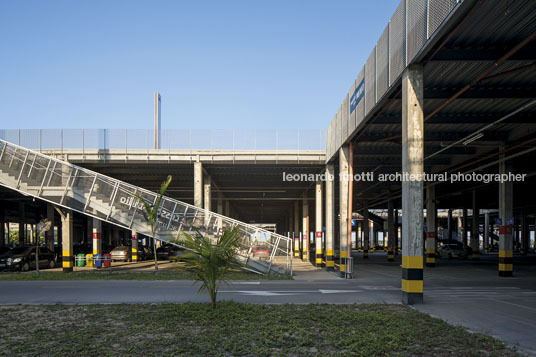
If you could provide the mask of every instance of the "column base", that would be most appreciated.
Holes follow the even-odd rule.
[[[326,271],[330,272],[334,272],[335,270],[335,268],[333,267],[326,267]]]
[[[65,273],[69,273],[73,272],[73,267],[67,267],[69,268],[64,267],[62,271]]]
[[[368,251],[369,253],[368,249],[365,249],[363,252],[363,257],[364,259],[368,259]]]
[[[340,277],[344,279],[346,278],[346,273],[344,271],[340,271],[342,272],[339,272]]]
[[[471,260],[472,259],[474,261],[479,261],[480,259],[480,254],[472,254]]]
[[[513,276],[513,272],[511,271],[499,271],[498,274],[500,277],[511,277]]]
[[[423,293],[410,293],[402,291],[402,300],[403,304],[408,305],[423,304]]]

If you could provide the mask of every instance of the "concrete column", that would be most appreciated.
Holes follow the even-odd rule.
[[[427,215],[426,222],[427,228],[425,244],[426,256],[426,267],[435,267],[436,261],[436,224],[437,216],[435,196],[435,186],[428,183],[427,187],[426,198],[426,211]]]
[[[73,272],[73,263],[74,259],[73,254],[73,215],[72,211],[65,209],[60,209],[58,212],[60,213],[62,225],[62,262],[63,272]]]
[[[294,236],[294,208],[292,205],[289,210],[288,228],[289,236],[291,239],[292,240]],[[292,244],[291,245],[292,247]]]
[[[468,210],[465,206],[462,211],[463,211],[462,226],[462,241],[464,246],[468,246],[467,240],[468,241],[467,237],[468,229]]]
[[[230,202],[231,201],[227,200],[225,202],[225,214],[223,214],[227,217],[230,217]]]
[[[423,302],[423,184],[422,180],[403,180],[402,185],[402,256],[402,300],[404,304],[418,304]],[[422,65],[411,65],[403,72],[402,83],[402,172],[417,175],[422,175],[424,171],[423,162],[424,135],[423,116],[423,76]]]
[[[396,207],[394,210],[394,218],[395,234],[394,236],[395,240],[395,257],[400,252],[401,248],[401,244],[399,244],[399,237],[401,236],[400,232],[399,215],[399,211]]]
[[[449,242],[452,241],[453,225],[453,213],[452,209],[449,209],[448,212],[448,225],[447,230],[448,236],[447,238]]]
[[[499,276],[504,277],[511,277],[513,274],[513,238],[512,234],[513,228],[511,221],[513,218],[513,181],[506,181],[499,184],[499,216],[502,222],[499,228]],[[507,174],[513,170],[510,162],[503,161],[499,163],[499,174]],[[504,159],[504,154],[502,154],[500,158]]]
[[[137,262],[138,260],[138,235],[136,231],[132,231],[131,234],[131,248],[132,256],[131,258],[132,262]]]
[[[211,193],[211,180],[209,176],[205,175],[203,181],[204,202],[203,207],[205,209],[211,211],[211,204],[212,200]]]
[[[488,211],[486,210],[484,218],[484,247],[485,251],[489,251],[490,249],[489,226],[490,226],[489,217],[490,219]]]
[[[54,228],[55,224],[54,213],[54,207],[51,203],[47,203],[47,218],[51,223],[50,229],[45,233],[45,237],[46,245],[50,250],[54,251]]]
[[[300,256],[300,246],[299,235],[300,231],[299,224],[300,219],[299,218],[299,203],[297,200],[294,205],[294,254],[295,258],[299,258]]]
[[[197,207],[202,208],[203,206],[203,178],[202,163],[200,162],[194,162],[194,205]]]
[[[368,260],[368,256],[370,247],[370,230],[371,230],[369,218],[368,203],[369,202],[365,201],[363,203],[363,231],[364,235],[363,250],[363,258]]]
[[[223,195],[220,193],[218,193],[217,198],[217,213],[221,215],[223,215]],[[218,223],[217,227],[218,229],[218,233],[221,234],[223,233],[223,222],[222,218],[218,218]]]
[[[325,234],[326,264],[326,269],[329,271],[334,271],[334,225],[333,227],[334,219],[334,207],[335,203],[334,196],[334,186],[335,174],[333,165],[326,165],[326,174],[327,178],[326,183],[326,213],[325,222],[326,230]]]
[[[521,218],[521,222],[522,244],[522,254],[527,256],[528,252],[530,243],[529,230],[528,224],[527,217],[525,210],[522,210]]]
[[[315,252],[316,258],[315,262],[317,267],[323,267],[322,235],[322,229],[323,225],[322,218],[322,200],[323,190],[322,181],[316,181],[315,190],[316,195],[315,200],[315,218],[316,222],[315,237]]]
[[[24,202],[20,201],[19,204],[19,244],[22,245],[26,244],[26,229],[25,225],[26,221],[25,212],[25,206]]]
[[[480,255],[479,232],[479,210],[477,204],[477,198],[476,189],[472,193],[472,219],[471,240],[470,245],[471,249],[472,259],[476,261],[480,260]]]
[[[5,219],[5,210],[3,206],[0,206],[0,246],[4,247],[2,246],[8,245],[6,244]]]
[[[394,201],[390,200],[388,202],[388,238],[387,253],[387,257],[389,262],[394,262],[395,238],[396,235],[395,232],[394,215],[393,202]]]
[[[119,228],[114,226],[112,229],[113,229],[113,243],[116,247],[117,246],[120,244],[120,233]]]
[[[303,193],[302,208],[302,257],[303,261],[309,261],[309,205],[307,192]]]
[[[209,176],[205,175],[203,179],[203,191],[204,201],[203,208],[206,210],[211,211],[211,205],[212,201],[211,192],[211,180]],[[210,215],[206,213],[204,221],[204,224],[207,230],[210,224]]]
[[[348,249],[348,224],[347,222],[348,212],[349,179],[348,175],[349,169],[349,145],[343,145],[339,150],[339,205],[339,213],[340,221],[339,219],[340,233],[339,237],[340,257],[340,271],[341,277],[346,278],[346,265]]]
[[[92,219],[92,243],[93,255],[100,254],[102,254],[102,221],[96,218],[89,218]]]

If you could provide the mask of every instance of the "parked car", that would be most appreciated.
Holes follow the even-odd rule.
[[[184,248],[174,245],[169,245],[168,250],[168,259],[171,260],[179,260],[182,255],[184,254],[185,250]]]
[[[14,248],[0,256],[0,269],[13,270],[28,271],[36,268],[35,259],[36,247],[23,247]],[[39,247],[39,268],[54,268],[56,265],[55,253],[44,247]]]
[[[269,255],[269,250],[267,246],[263,245],[257,245],[253,247],[253,256],[258,258],[261,257],[268,257]]]
[[[0,256],[10,251],[11,249],[11,248],[6,246],[2,246],[1,248],[0,246]]]
[[[169,255],[170,245],[165,245],[160,247],[156,249],[157,259],[159,260],[167,260],[169,259]]]
[[[131,254],[131,247],[125,246],[118,246],[113,249],[110,253],[111,259],[113,261],[121,261],[128,262],[132,261]]]
[[[470,248],[465,247],[461,242],[457,241],[440,241],[439,247],[436,254],[440,257],[454,258],[458,258],[465,259],[470,253]]]
[[[141,261],[154,259],[154,255],[152,251],[146,247],[140,246],[142,247],[138,247],[138,260]]]

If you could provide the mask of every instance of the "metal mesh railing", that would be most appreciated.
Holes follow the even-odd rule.
[[[161,131],[161,144],[160,149],[165,150],[301,150],[325,150],[325,130],[308,129],[300,130],[233,130],[219,129],[195,130],[170,129]],[[153,137],[153,130],[145,129],[2,129],[0,133],[0,139],[34,150],[93,149],[101,150],[118,149],[126,151],[133,150],[149,150],[154,148]]]
[[[147,222],[142,203],[136,196],[142,197],[147,202],[154,203],[157,197],[156,193],[126,183],[72,164],[55,159],[0,139],[0,184],[28,195],[38,198],[146,235],[151,237],[151,228]],[[216,240],[224,230],[238,227],[241,240],[238,255],[245,263],[258,270],[266,272],[274,270],[280,273],[289,273],[289,238],[188,204],[165,196],[162,203],[157,221],[158,231],[155,238],[163,241],[179,243],[184,240],[184,233],[200,233]],[[266,246],[271,254],[267,257],[254,257],[252,248],[257,245]]]
[[[343,122],[339,113],[344,112],[348,108],[340,108],[329,127],[326,137],[326,159],[330,160],[347,138],[341,128],[347,128],[352,129],[356,127],[366,118],[376,105],[392,86],[396,84],[406,66],[411,63],[422,49],[437,31],[452,12],[464,0],[401,0],[396,10],[368,58],[365,65],[359,74],[355,83],[361,83],[364,78],[366,89],[365,99],[358,104],[355,110],[346,117],[347,122]],[[352,95],[357,87],[354,83],[348,94]],[[349,106],[349,103],[343,102],[343,106]],[[349,136],[352,130],[348,130]]]

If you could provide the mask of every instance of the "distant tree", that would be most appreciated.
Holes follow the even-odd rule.
[[[9,245],[16,244],[20,243],[19,242],[19,232],[18,230],[16,231],[10,231],[9,235],[8,240]]]

